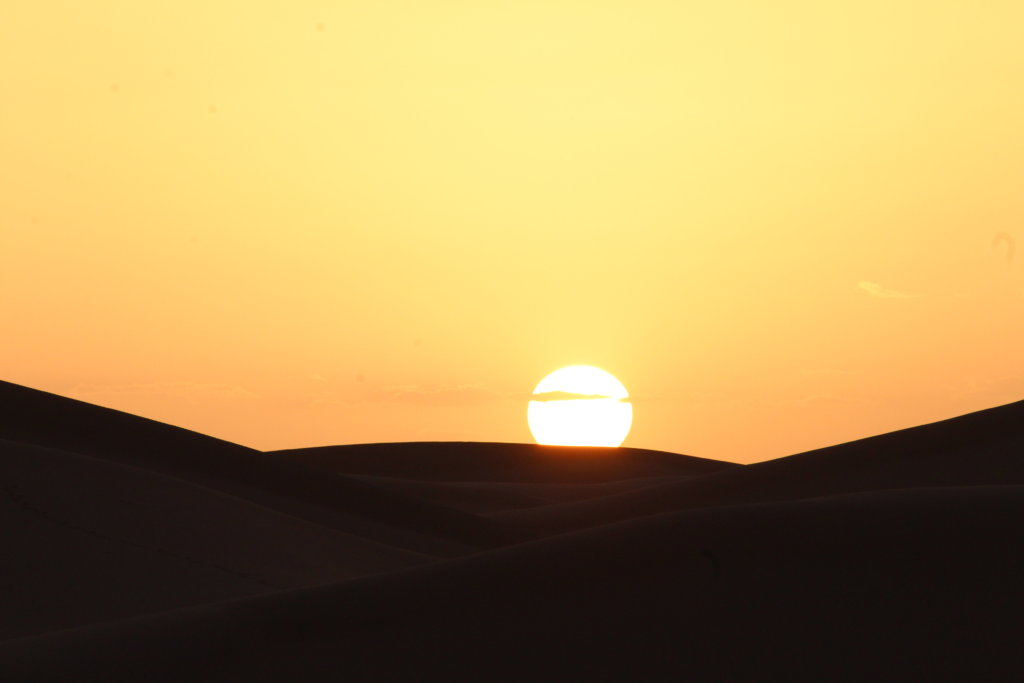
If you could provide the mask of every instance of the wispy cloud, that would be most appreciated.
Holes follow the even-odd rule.
[[[823,376],[850,377],[859,376],[865,374],[863,369],[855,369],[833,368],[820,367],[816,368],[804,368],[796,370],[801,374],[807,376]]]
[[[473,405],[492,401],[501,398],[499,394],[477,385],[467,385],[462,385],[426,387],[418,385],[395,385],[383,387],[371,396],[372,400],[391,402],[426,405]]]
[[[248,399],[257,398],[257,394],[240,386],[222,383],[184,382],[145,382],[139,383],[104,384],[96,383],[87,383],[77,384],[69,390],[72,394],[83,397],[105,395],[157,395],[188,396],[223,399]]]
[[[950,388],[959,395],[976,400],[981,397],[998,402],[1011,402],[1024,398],[1024,373],[1016,372],[998,375],[988,375],[972,374],[952,383]]]
[[[601,400],[614,399],[614,397],[596,394],[582,394],[570,392],[558,391],[552,391],[531,395],[529,400],[541,402],[573,400]],[[616,399],[621,402],[630,402],[629,397]]]
[[[920,295],[903,292],[886,288],[877,283],[868,281],[860,281],[857,286],[862,290],[874,297],[886,299],[906,299],[919,298]]]
[[[320,389],[315,396],[309,398],[310,407],[318,408],[359,404],[397,404],[423,406],[466,406],[479,405],[509,398],[509,396],[475,384],[417,384],[413,383],[374,385],[358,380],[356,385],[347,388],[339,387],[328,387]]]
[[[1007,249],[1006,258],[1008,263],[1013,263],[1015,252],[1015,240],[1008,232],[999,232],[994,236],[992,244],[993,248],[999,248],[1000,244],[1005,244]]]
[[[823,405],[827,404],[844,405],[850,404],[867,405],[872,403],[871,399],[860,396],[830,393],[811,393],[808,394],[780,400],[780,404],[787,405],[797,404],[800,405]]]

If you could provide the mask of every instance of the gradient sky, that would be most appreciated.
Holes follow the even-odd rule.
[[[1011,251],[1024,245],[1024,4],[1018,2],[692,2],[632,0],[289,2],[64,2],[6,0],[0,29],[0,378],[152,417],[260,448],[403,440],[527,441],[526,396],[546,373],[569,364],[594,364],[618,376],[634,397],[635,423],[625,444],[748,462],[918,424],[1024,398],[1024,255]]]

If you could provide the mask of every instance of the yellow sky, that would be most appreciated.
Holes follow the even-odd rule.
[[[0,31],[0,378],[134,412],[261,448],[416,439],[529,441],[525,398],[544,374],[564,365],[590,363],[614,373],[633,395],[635,423],[626,444],[748,462],[1024,399],[1024,255],[1009,252],[1024,243],[1024,4],[892,0],[700,3],[644,0],[501,2],[62,2],[7,0]]]

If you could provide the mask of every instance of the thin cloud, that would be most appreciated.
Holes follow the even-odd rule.
[[[877,283],[868,281],[860,281],[857,286],[870,295],[877,298],[888,299],[907,299],[918,298],[920,295],[903,292],[886,288]]]
[[[999,248],[1000,244],[1005,243],[1007,249],[1006,258],[1008,263],[1012,263],[1015,255],[1015,240],[1008,232],[999,232],[994,236],[992,244],[993,248]]]
[[[76,395],[89,397],[104,395],[151,395],[200,397],[222,399],[251,399],[259,397],[255,393],[241,386],[222,383],[180,382],[154,382],[148,383],[100,384],[89,384],[83,383],[75,385],[70,391]]]
[[[841,405],[850,404],[867,405],[872,403],[872,400],[864,397],[851,395],[845,395],[830,393],[812,393],[788,399],[784,399],[780,402],[787,405],[798,404],[836,404]]]
[[[817,376],[821,375],[828,376],[858,376],[864,374],[864,370],[858,369],[828,368],[805,368],[797,370],[800,374],[808,376]]]
[[[475,384],[444,385],[398,384],[368,386],[359,381],[355,386],[346,390],[335,387],[321,391],[308,402],[311,407],[319,408],[372,403],[380,404],[385,403],[435,407],[480,405],[507,399],[512,397]]]
[[[380,401],[424,405],[472,405],[484,403],[499,399],[501,395],[477,385],[466,385],[427,387],[416,385],[398,385],[383,387],[373,398]]]
[[[573,400],[601,400],[614,399],[614,397],[596,394],[582,394],[570,392],[558,391],[552,391],[530,395],[530,400],[541,402]],[[616,399],[621,402],[629,402],[629,397]]]
[[[983,375],[969,375],[950,387],[961,396],[976,400],[980,397],[999,402],[1008,402],[1019,400],[1024,394],[1024,373],[1010,373],[991,376]]]

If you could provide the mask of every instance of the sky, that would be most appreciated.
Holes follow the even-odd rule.
[[[1024,175],[1024,3],[885,0],[827,4],[810,0],[695,2],[628,0],[289,2],[67,2],[6,0],[0,30],[0,378],[143,415],[262,449],[363,442],[422,440],[532,441],[526,420],[527,397],[543,376],[564,365],[591,364],[611,372],[630,390],[634,427],[624,444],[749,463],[1024,399]]]

